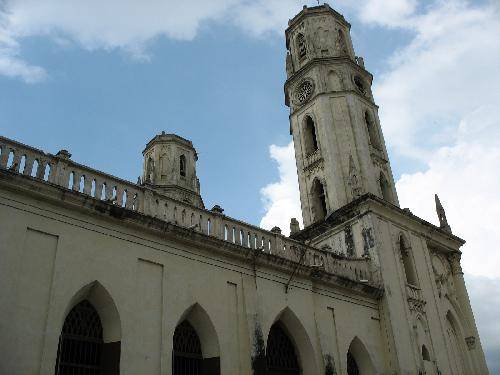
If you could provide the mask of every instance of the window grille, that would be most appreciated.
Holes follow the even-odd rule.
[[[174,332],[173,345],[173,375],[201,375],[202,371],[202,360],[203,360],[200,340],[195,330],[189,322],[186,320],[179,324]]]
[[[348,375],[360,375],[360,372],[355,359],[349,351],[347,354],[347,371]]]
[[[267,352],[266,359],[267,357],[268,375],[300,375],[300,369],[293,344],[283,329],[279,324],[274,324],[271,328],[269,335],[267,347]]]
[[[68,315],[65,320],[60,338],[56,366],[56,375],[101,375],[101,359],[103,342],[102,335],[102,325],[98,314],[94,307],[86,300],[84,300],[73,308]]]

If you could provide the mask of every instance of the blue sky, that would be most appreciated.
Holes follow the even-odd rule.
[[[0,134],[53,153],[66,147],[76,161],[133,181],[141,174],[141,153],[148,140],[164,129],[192,140],[199,153],[198,173],[206,206],[221,205],[228,215],[265,227],[277,225],[286,228],[291,216],[300,216],[295,170],[289,133],[288,114],[283,95],[286,21],[301,9],[303,0],[225,0],[178,2],[167,0],[151,0],[146,7],[132,1],[0,0]],[[498,2],[453,0],[363,0],[355,1],[339,0],[331,4],[352,23],[352,37],[357,55],[364,56],[367,69],[375,75],[374,90],[402,206],[434,223],[433,192],[439,192],[454,231],[469,241],[464,248],[463,263],[473,303],[492,373],[500,373],[500,323],[491,318],[491,311],[500,312],[500,252],[493,244],[500,244],[500,234],[496,223],[500,214],[500,124],[495,109],[500,108],[500,12]]]

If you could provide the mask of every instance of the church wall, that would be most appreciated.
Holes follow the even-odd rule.
[[[424,369],[431,373],[454,374],[453,366],[457,359],[453,357],[450,338],[447,332],[447,314],[450,310],[456,319],[459,347],[461,348],[460,359],[463,363],[459,367],[464,374],[483,374],[487,372],[482,355],[472,312],[467,311],[468,304],[462,302],[450,303],[456,297],[460,281],[454,286],[449,286],[458,276],[453,277],[451,268],[446,277],[449,292],[444,285],[440,291],[436,283],[437,274],[432,260],[433,252],[428,245],[429,241],[440,247],[445,259],[449,258],[451,253],[458,250],[457,244],[443,238],[432,237],[418,229],[408,221],[385,214],[374,216],[373,221],[377,223],[375,235],[377,246],[376,252],[380,265],[380,274],[384,281],[385,292],[383,300],[387,317],[392,327],[392,334],[397,345],[394,349],[397,355],[401,373],[412,373],[417,370]],[[409,256],[412,258],[418,284],[413,287],[408,284],[402,258],[399,240],[401,233],[407,242]],[[477,339],[476,349],[467,348],[466,339],[470,334]],[[423,343],[430,353],[430,361],[423,361],[421,349]],[[381,244],[392,244],[391,248]],[[446,292],[455,297],[445,296]]]
[[[105,343],[121,343],[121,374],[170,374],[172,339],[176,325],[186,318],[200,327],[200,338],[209,358],[220,359],[221,375],[251,374],[256,351],[256,331],[260,329],[265,342],[271,326],[278,318],[288,325],[306,374],[322,374],[329,363],[346,371],[345,356],[352,340],[357,336],[366,347],[377,370],[384,374],[385,363],[380,338],[380,327],[377,301],[342,288],[334,288],[297,274],[286,293],[285,286],[292,273],[268,267],[258,267],[256,280],[251,263],[222,256],[206,250],[203,244],[191,245],[145,231],[131,224],[73,207],[50,203],[43,199],[0,189],[0,221],[2,282],[9,288],[1,288],[2,304],[0,320],[2,324],[0,373],[17,374],[53,374],[59,337],[66,314],[77,302],[92,294],[95,302],[109,298],[98,311],[103,322]],[[119,325],[106,316],[111,304],[118,312]]]

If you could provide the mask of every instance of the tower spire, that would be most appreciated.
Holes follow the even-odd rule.
[[[448,223],[447,220],[445,211],[437,194],[435,194],[435,198],[436,210],[440,224],[440,228],[450,233],[452,233],[451,228]]]

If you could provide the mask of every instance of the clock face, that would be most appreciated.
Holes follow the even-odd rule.
[[[301,104],[305,103],[311,96],[313,94],[314,90],[314,86],[313,82],[309,80],[304,80],[306,81],[301,82],[298,86],[295,93],[295,97],[298,103]]]

